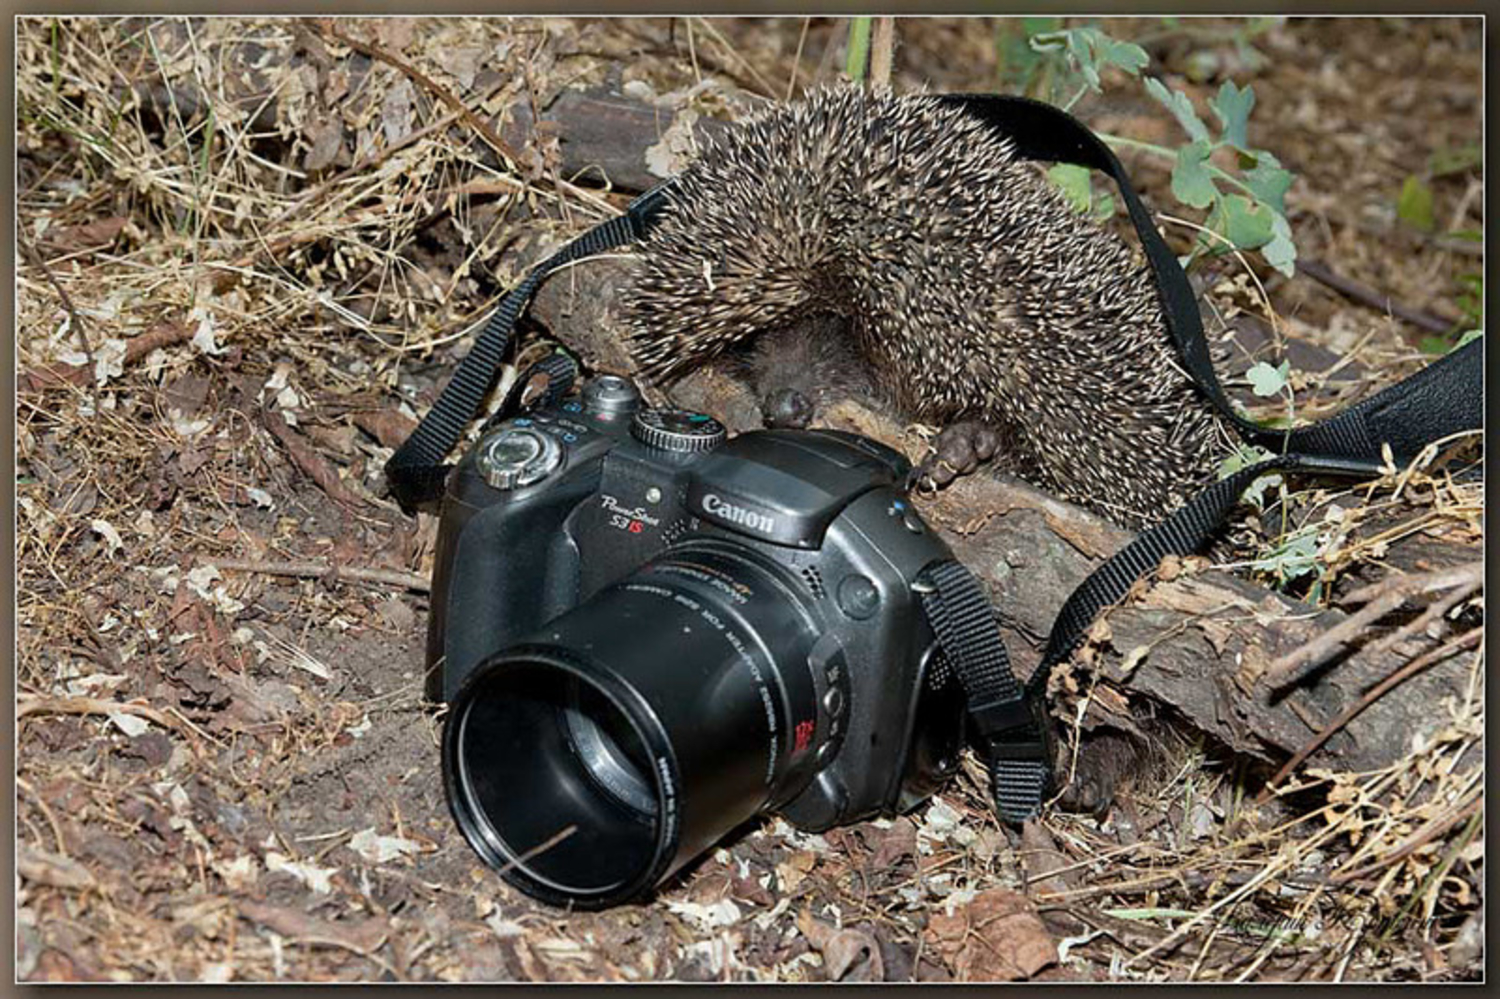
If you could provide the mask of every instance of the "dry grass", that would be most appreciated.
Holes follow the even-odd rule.
[[[415,592],[431,570],[432,524],[410,527],[378,493],[389,442],[358,421],[371,411],[420,411],[475,323],[538,250],[617,208],[624,199],[561,176],[545,142],[516,151],[469,122],[625,60],[649,32],[552,21],[458,19],[337,23],[365,54],[310,20],[24,19],[18,27],[18,223],[26,255],[18,272],[18,758],[22,978],[209,979],[820,977],[835,953],[815,919],[905,950],[911,977],[944,977],[958,953],[931,935],[932,915],[1000,886],[1027,890],[1065,947],[1064,976],[1159,980],[1379,980],[1467,975],[1482,956],[1472,939],[1482,920],[1483,595],[1465,592],[1406,630],[1433,630],[1471,665],[1466,696],[1432,708],[1442,723],[1397,763],[1373,774],[1298,770],[1273,781],[1175,736],[1109,821],[1054,813],[1016,849],[1001,836],[975,772],[909,820],[809,838],[766,823],[652,906],[574,917],[533,906],[476,869],[433,794],[435,718],[420,709]],[[1426,460],[1372,485],[1297,497],[1286,531],[1311,530],[1321,597],[1413,536],[1482,543],[1483,489]],[[662,78],[686,84],[711,67],[778,94],[807,38],[797,20],[767,58],[735,46],[777,35],[769,26],[696,23],[654,54]],[[1356,344],[1357,359],[1389,380],[1417,360],[1389,322]],[[414,847],[389,865],[360,865],[349,843],[370,826]],[[306,441],[316,475],[267,424],[268,413]],[[346,793],[360,802],[337,819],[313,806]],[[731,897],[744,918],[714,923]]]

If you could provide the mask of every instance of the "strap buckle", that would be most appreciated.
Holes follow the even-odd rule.
[[[1050,768],[1052,761],[1050,729],[1038,698],[1024,694],[1019,698],[969,707],[968,714],[973,732],[990,764],[1002,761],[1034,761]]]

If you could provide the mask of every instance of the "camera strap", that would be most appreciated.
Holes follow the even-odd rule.
[[[504,294],[486,324],[425,417],[385,464],[388,489],[406,514],[413,515],[418,506],[440,498],[451,466],[444,461],[480,408],[501,367],[516,325],[547,276],[558,269],[586,257],[634,242],[646,233],[665,199],[669,181],[634,199],[622,214],[588,230],[531,270],[520,283]]]

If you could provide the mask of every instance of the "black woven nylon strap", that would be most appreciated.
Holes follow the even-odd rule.
[[[1050,790],[1052,767],[1051,725],[1040,699],[1028,696],[1013,674],[989,601],[979,581],[960,563],[950,560],[931,564],[917,580],[924,611],[949,665],[963,689],[973,741],[990,772],[992,794],[1000,817],[1016,823],[1030,816]]]
[[[1289,430],[1264,428],[1239,415],[1224,392],[1213,366],[1196,301],[1186,275],[1156,227],[1114,152],[1083,123],[1053,105],[1025,98],[982,94],[953,94],[938,98],[977,116],[1010,141],[1021,159],[1062,162],[1101,170],[1117,184],[1154,276],[1166,327],[1190,376],[1215,408],[1248,441],[1277,453],[1294,452],[1302,456],[1304,469],[1345,473],[1360,470],[1374,475],[1382,465],[1381,445],[1388,444],[1398,465],[1408,463],[1430,442],[1482,425],[1482,356],[1478,339],[1390,389],[1321,423]]]
[[[622,215],[606,221],[583,234],[532,270],[504,296],[439,397],[413,433],[389,459],[385,469],[389,491],[407,514],[412,514],[417,506],[440,497],[450,467],[443,462],[477,412],[499,371],[514,328],[545,278],[556,269],[579,259],[638,240],[650,228],[665,198],[668,184],[663,184],[634,200]]]

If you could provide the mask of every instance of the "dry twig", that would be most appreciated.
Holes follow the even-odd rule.
[[[1368,627],[1415,596],[1460,587],[1464,594],[1483,584],[1483,562],[1473,563],[1421,575],[1396,575],[1350,594],[1348,601],[1352,603],[1366,602],[1366,606],[1306,644],[1270,664],[1261,677],[1267,687],[1275,689],[1299,680],[1363,634]]]
[[[396,587],[424,593],[430,589],[430,581],[422,576],[397,570],[351,567],[316,561],[260,562],[241,560],[212,559],[207,562],[222,571],[234,571],[300,578],[316,578],[327,584],[344,582],[383,587]]]

